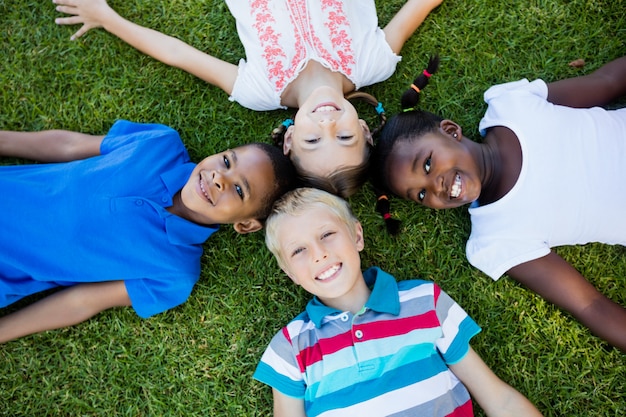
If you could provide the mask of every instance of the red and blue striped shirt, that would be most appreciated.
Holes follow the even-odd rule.
[[[305,310],[274,336],[255,372],[254,378],[274,388],[285,395],[304,399],[307,416],[335,416],[358,415],[377,416],[400,415],[449,416],[473,416],[470,394],[447,366],[461,360],[469,350],[469,340],[481,330],[462,308],[434,283],[420,280],[396,281],[392,276],[375,267],[365,271],[364,278],[373,291],[364,308],[355,315],[325,306],[316,298],[309,302]]]

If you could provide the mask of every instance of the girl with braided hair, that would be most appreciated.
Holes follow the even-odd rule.
[[[103,0],[53,0],[58,11],[72,16],[56,19],[56,23],[64,25],[83,24],[71,39],[77,39],[91,29],[101,27],[141,51],[166,64],[180,68],[222,89],[235,101],[248,108],[259,111],[287,108],[299,109],[291,125],[284,132],[283,149],[303,177],[324,180],[341,181],[345,177],[356,177],[356,186],[365,181],[372,139],[367,123],[360,119],[355,108],[343,95],[365,86],[383,81],[392,75],[400,58],[398,54],[404,44],[426,17],[443,0],[408,0],[384,28],[379,28],[374,0],[226,0],[227,4],[236,21],[239,37],[245,49],[246,58],[235,65],[203,52],[177,39],[133,23],[120,16]],[[358,188],[351,185],[341,187],[344,198]]]
[[[607,110],[600,107],[626,94],[626,57],[621,57],[601,67],[591,74],[550,83],[539,79],[531,82],[525,79],[491,87],[484,95],[488,108],[478,127],[484,142],[475,142],[465,137],[460,126],[452,121],[415,108],[416,101],[403,102],[403,107],[412,109],[392,117],[383,128],[376,150],[376,171],[383,187],[398,196],[431,208],[444,209],[470,205],[471,232],[466,248],[468,261],[496,281],[505,273],[572,315],[597,335],[626,352],[626,310],[601,293],[580,273],[553,250],[556,246],[595,243],[626,245],[626,194],[621,183],[626,176],[626,108]]]

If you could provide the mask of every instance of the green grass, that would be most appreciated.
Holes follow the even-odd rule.
[[[308,297],[282,274],[264,246],[262,233],[241,237],[226,226],[206,244],[202,276],[187,304],[148,320],[140,320],[131,309],[114,309],[76,327],[31,336],[0,346],[0,416],[97,415],[158,416],[162,415],[265,416],[271,413],[271,391],[250,378],[270,336],[303,308]],[[230,146],[254,140],[267,141],[271,129],[291,113],[285,111],[254,113],[228,101],[224,92],[182,72],[153,61],[102,31],[93,31],[74,43],[68,39],[79,27],[57,27],[52,20],[58,15],[50,1],[0,0],[0,129],[29,130],[60,128],[103,134],[117,118],[167,124],[180,131],[194,161]],[[546,416],[626,416],[626,370],[623,353],[609,347],[568,316],[507,278],[495,283],[469,265],[464,256],[464,243],[470,229],[465,209],[435,212],[394,199],[392,212],[405,224],[402,235],[389,237],[373,209],[373,193],[366,188],[350,200],[364,226],[366,237],[363,266],[380,265],[401,279],[420,277],[438,282],[485,328],[472,344],[496,373],[531,399]],[[626,2],[622,0],[529,0],[525,1],[448,0],[432,14],[405,47],[396,73],[386,82],[364,89],[382,100],[389,114],[399,110],[398,97],[435,51],[441,55],[442,66],[423,96],[423,106],[459,122],[468,136],[477,138],[477,124],[486,107],[481,95],[490,85],[522,78],[553,80],[584,74],[626,53]],[[113,0],[112,5],[131,20],[175,36],[234,63],[244,55],[231,16],[219,0],[130,1]],[[626,306],[626,248],[600,245],[563,248],[559,252],[616,302]],[[383,26],[404,1],[378,1],[380,21]],[[587,64],[580,70],[566,65],[579,57]],[[31,299],[1,311],[6,314]]]

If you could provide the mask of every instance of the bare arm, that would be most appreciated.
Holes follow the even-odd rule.
[[[548,101],[557,104],[580,108],[586,108],[604,105],[622,96],[626,95],[626,57],[622,57],[604,65],[592,73],[588,75],[562,80],[548,84]]]
[[[28,335],[54,329],[75,325],[88,319],[100,312],[113,307],[132,305],[123,281],[112,281],[108,282],[81,284],[62,290],[40,300],[16,312],[0,318],[0,343],[2,343]]]
[[[100,154],[100,145],[104,136],[97,136],[62,130],[49,130],[38,132],[26,132],[0,131],[0,156],[7,156],[23,158],[43,162],[64,162],[82,159]]]
[[[530,289],[571,314],[595,334],[622,350],[626,352],[626,309],[607,298],[592,285],[574,268],[553,251],[544,257],[517,266],[508,271],[509,275]]]
[[[453,373],[458,377],[468,390],[472,396],[485,412],[489,416],[499,416],[538,417],[542,415],[526,397],[497,377],[474,350],[471,347],[468,353],[459,363],[449,366]]]
[[[398,12],[383,29],[387,41],[394,53],[399,54],[404,44],[421,24],[432,10],[441,4],[443,0],[408,0]]]
[[[306,415],[304,409],[304,401],[301,399],[296,399],[285,395],[281,393],[275,389],[273,389],[273,396],[274,406],[273,417],[305,417]]]
[[[57,24],[66,25],[82,24],[83,25],[71,38],[76,39],[91,29],[101,27],[140,51],[170,66],[179,68],[207,82],[220,88],[230,95],[237,75],[237,66],[200,51],[186,43],[180,40],[162,33],[136,24],[125,19],[118,14],[103,0],[53,0],[58,11],[73,16],[55,19]]]

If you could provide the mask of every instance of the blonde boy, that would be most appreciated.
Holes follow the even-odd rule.
[[[395,281],[394,277],[375,267],[361,273],[359,252],[364,248],[363,229],[344,200],[320,190],[301,188],[287,194],[275,204],[266,224],[266,244],[275,256],[280,266],[293,282],[314,295],[305,310],[274,336],[254,374],[255,378],[273,387],[275,416],[361,415],[374,416],[393,415],[472,416],[472,403],[468,390],[489,416],[541,416],[536,408],[521,394],[498,378],[469,346],[469,340],[480,331],[478,325],[445,293],[435,283],[419,280]]]

